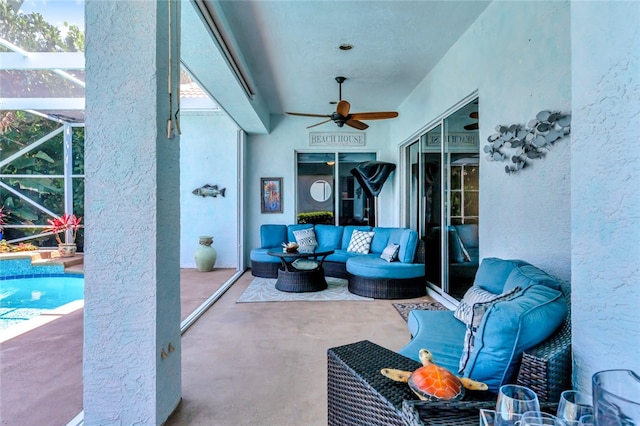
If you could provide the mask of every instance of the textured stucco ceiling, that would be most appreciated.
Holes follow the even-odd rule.
[[[338,85],[333,78],[341,74],[349,79],[343,84],[343,98],[351,103],[353,111],[395,110],[487,6],[487,1],[223,1],[218,4],[245,62],[249,76],[272,114],[281,114],[285,111],[291,111],[327,114],[336,108],[328,102],[338,100]],[[346,43],[355,46],[351,51],[340,51],[337,46]],[[460,66],[473,66],[460,58]]]

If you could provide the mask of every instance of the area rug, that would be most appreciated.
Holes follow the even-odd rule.
[[[328,277],[326,279],[328,285],[327,289],[317,292],[292,293],[279,291],[275,287],[276,279],[261,278],[255,277],[236,303],[264,302],[287,301],[371,301],[375,299],[358,296],[349,292],[347,286],[347,280],[338,278]]]
[[[410,310],[449,310],[437,301],[433,301],[431,302],[409,303],[393,303],[394,307],[404,320],[407,321]]]

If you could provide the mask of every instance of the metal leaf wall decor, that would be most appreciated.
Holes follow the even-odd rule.
[[[519,171],[527,165],[529,160],[543,158],[547,151],[551,149],[552,144],[568,135],[570,130],[571,115],[558,112],[544,111],[538,113],[535,119],[530,120],[526,127],[517,123],[510,126],[496,125],[496,132],[488,137],[488,144],[484,148],[488,161],[509,161],[513,164],[505,166],[505,173],[510,174]]]

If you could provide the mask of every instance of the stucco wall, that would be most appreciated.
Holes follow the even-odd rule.
[[[161,424],[178,404],[181,393],[180,295],[179,253],[175,243],[179,238],[179,167],[179,139],[166,139],[166,120],[169,115],[167,86],[169,63],[168,3],[149,0],[132,2],[87,0],[86,5],[86,122],[85,281],[83,384],[84,425],[127,424]],[[179,50],[174,42],[173,75],[177,84]],[[167,358],[160,357],[162,348],[169,354]],[[176,350],[168,351],[169,342]]]
[[[239,190],[237,125],[222,112],[204,112],[184,111],[182,115],[181,126],[180,161],[182,173],[180,187],[181,221],[180,268],[195,268],[194,252],[198,247],[198,237],[202,235],[210,235],[214,237],[213,247],[217,250],[216,268],[238,268],[238,229],[239,223],[238,205]],[[206,184],[217,185],[220,189],[225,188],[225,196],[209,197],[202,197],[192,194],[193,190]]]
[[[573,291],[573,336],[575,381],[578,387],[590,390],[592,374],[599,370],[616,368],[630,369],[640,373],[640,217],[640,140],[638,133],[640,110],[640,2],[573,2],[571,10],[573,105],[572,167]]]
[[[370,127],[366,131],[366,146],[357,148],[349,147],[335,147],[309,148],[309,131],[326,132],[358,132],[357,130],[345,127],[339,130],[332,122],[307,130],[306,127],[317,122],[310,118],[283,116],[272,116],[273,131],[267,135],[249,135],[247,140],[246,161],[245,200],[247,221],[245,231],[246,238],[245,255],[247,260],[251,248],[258,247],[260,243],[259,231],[260,225],[270,223],[291,224],[296,222],[295,185],[296,150],[306,152],[373,152],[378,154],[378,160],[397,163],[397,149],[389,139],[389,120],[373,121],[367,123]],[[260,197],[260,177],[283,177],[283,214],[261,214]],[[386,183],[378,198],[379,226],[392,226],[397,222],[397,205],[395,186],[398,184],[395,171]]]
[[[399,119],[391,124],[392,141],[402,142],[419,129],[417,125],[430,122],[477,89],[479,99],[480,150],[485,146],[488,136],[495,132],[495,125],[527,124],[540,110],[551,109],[569,113],[571,98],[570,67],[569,2],[493,2],[443,58],[401,106]],[[480,177],[480,257],[522,258],[563,279],[569,281],[571,268],[570,247],[570,140],[566,138],[556,143],[545,159],[533,161],[531,166],[516,174],[507,175],[504,170],[505,163],[488,161],[481,154]]]

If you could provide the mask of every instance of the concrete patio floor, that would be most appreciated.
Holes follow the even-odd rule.
[[[235,303],[253,279],[249,270],[182,336],[182,402],[166,425],[326,425],[326,350],[331,347],[367,339],[394,350],[403,346],[410,340],[406,325],[389,300],[361,301]],[[2,343],[0,354],[0,425],[65,425],[82,410],[82,310],[78,310],[39,328]],[[185,269],[181,271],[182,311],[183,319],[234,274],[235,270],[225,269],[206,273]],[[424,297],[410,300],[417,303],[429,299]]]

